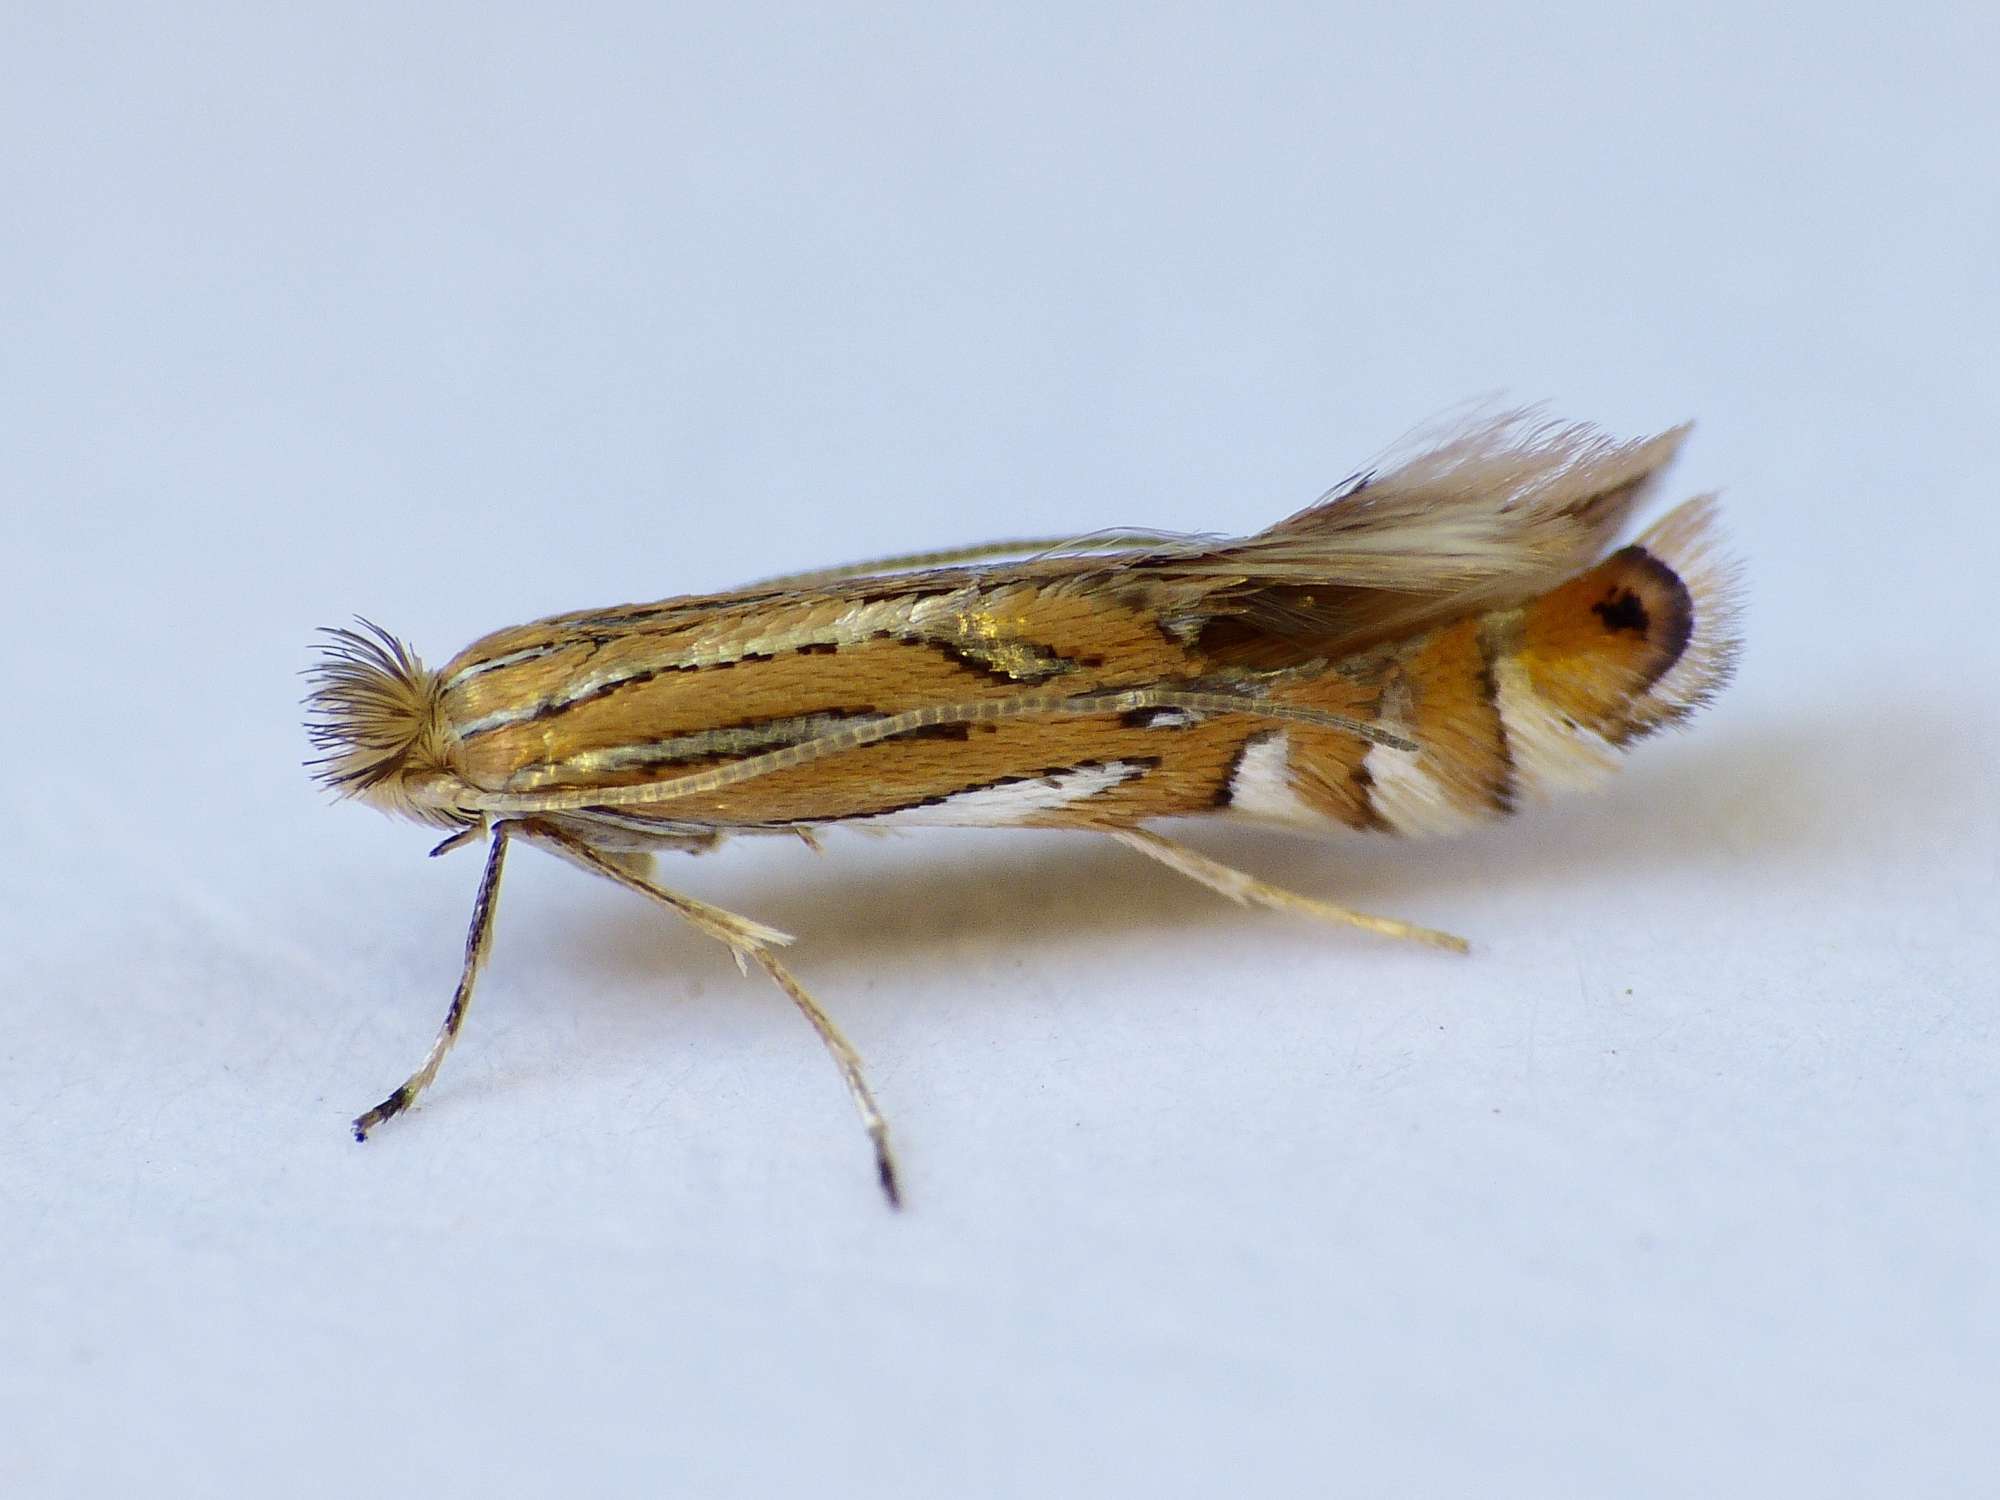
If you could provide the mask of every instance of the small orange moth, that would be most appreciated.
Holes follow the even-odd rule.
[[[417,1100],[459,1032],[491,938],[505,850],[520,838],[658,903],[766,972],[799,1008],[839,1067],[873,1145],[879,1181],[893,1206],[901,1201],[887,1130],[851,1044],[775,954],[790,936],[656,883],[654,851],[706,851],[734,834],[791,834],[813,847],[827,827],[1028,826],[1100,832],[1230,898],[1463,952],[1461,938],[1282,890],[1171,840],[1148,825],[1167,817],[1220,815],[1311,830],[1437,835],[1510,812],[1526,798],[1598,781],[1625,747],[1690,715],[1725,683],[1736,651],[1734,570],[1716,554],[1709,498],[1683,503],[1628,546],[1606,552],[1687,431],[1621,444],[1587,428],[1515,413],[1464,427],[1389,472],[1363,474],[1261,533],[1226,541],[1134,533],[995,544],[781,578],[732,592],[563,614],[486,636],[434,671],[379,627],[326,630],[307,701],[316,776],[334,791],[450,832],[433,854],[488,838],[459,981],[438,1036],[416,1073],[353,1123],[357,1139]]]

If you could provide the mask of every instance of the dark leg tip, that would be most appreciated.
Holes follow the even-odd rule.
[[[379,1104],[354,1120],[352,1130],[357,1142],[365,1141],[370,1130],[403,1111],[410,1102],[410,1092],[406,1086],[400,1086]]]
[[[903,1206],[900,1188],[893,1162],[885,1155],[878,1155],[878,1178],[888,1203],[892,1210],[900,1211]]]

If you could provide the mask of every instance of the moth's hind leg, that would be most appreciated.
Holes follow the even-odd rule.
[[[619,856],[602,852],[568,833],[541,822],[525,824],[523,833],[574,863],[670,909],[693,926],[728,946],[744,973],[753,961],[782,989],[817,1033],[842,1075],[872,1145],[879,1182],[892,1208],[901,1206],[900,1186],[885,1121],[866,1081],[859,1055],[820,1005],[769,950],[792,942],[790,935],[653,883],[646,873]]]
[[[1463,953],[1469,945],[1460,937],[1406,922],[1365,913],[1291,891],[1259,879],[1149,830],[1129,828],[1108,830],[1110,836],[1187,877],[1239,903],[1299,914],[1358,928],[1389,937],[1409,940]]]

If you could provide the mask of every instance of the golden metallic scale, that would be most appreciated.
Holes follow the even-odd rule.
[[[523,838],[662,904],[766,971],[803,1011],[839,1065],[873,1142],[882,1188],[899,1201],[887,1132],[850,1044],[773,953],[789,936],[654,883],[651,852],[705,850],[731,834],[816,835],[827,827],[1034,826],[1099,831],[1241,902],[1263,904],[1462,951],[1461,939],[1284,891],[1209,859],[1145,826],[1171,816],[1225,816],[1330,832],[1446,833],[1608,773],[1622,748],[1689,715],[1725,682],[1736,649],[1733,572],[1714,555],[1709,500],[1688,501],[1624,548],[1605,554],[1686,431],[1630,443],[1516,414],[1460,431],[1389,472],[1360,476],[1298,514],[1245,539],[1199,541],[1129,533],[1074,542],[1014,542],[780,579],[730,593],[571,613],[489,634],[434,671],[375,626],[327,632],[307,704],[319,779],[341,793],[450,831],[436,852],[489,837],[459,989],[419,1071],[354,1123],[357,1137],[414,1102],[456,1036],[488,945],[505,848]]]

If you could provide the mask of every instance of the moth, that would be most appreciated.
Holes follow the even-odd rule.
[[[1134,533],[999,543],[775,579],[735,591],[567,613],[487,635],[435,670],[372,623],[324,631],[306,700],[315,775],[331,790],[448,833],[433,854],[487,840],[460,977],[438,1036],[415,1073],[353,1123],[357,1140],[419,1098],[460,1031],[491,938],[504,859],[512,842],[532,843],[666,908],[768,975],[794,1002],[837,1064],[871,1141],[879,1183],[893,1206],[901,1200],[888,1131],[853,1047],[777,955],[791,936],[660,884],[654,853],[707,851],[734,835],[787,835],[815,848],[823,830],[950,826],[1064,827],[1103,835],[1231,898],[1462,952],[1460,938],[1275,887],[1171,839],[1152,825],[1178,816],[1240,818],[1322,833],[1446,834],[1607,775],[1624,749],[1695,712],[1725,683],[1737,651],[1735,570],[1718,555],[1711,498],[1694,498],[1612,551],[1687,429],[1630,442],[1516,412],[1459,428],[1404,463],[1356,476],[1304,509],[1251,536],[1223,540]]]

